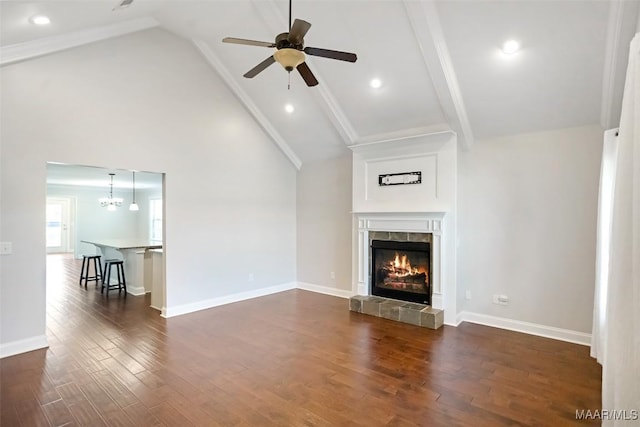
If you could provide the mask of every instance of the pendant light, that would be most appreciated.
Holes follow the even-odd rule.
[[[110,190],[108,198],[99,198],[99,202],[102,207],[107,207],[107,210],[111,211],[115,211],[117,206],[118,207],[122,205],[123,199],[121,198],[113,198],[113,181],[114,173],[109,173],[110,179]]]
[[[135,171],[132,172],[133,194],[132,203],[130,204],[129,209],[131,211],[138,211],[139,209],[139,207],[137,203],[136,204],[135,187]]]

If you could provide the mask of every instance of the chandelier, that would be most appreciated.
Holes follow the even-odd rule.
[[[113,181],[114,173],[109,173],[110,179],[110,190],[108,198],[99,198],[99,202],[102,207],[107,207],[107,210],[111,211],[115,211],[117,206],[118,207],[122,205],[123,199],[121,198],[113,198]]]

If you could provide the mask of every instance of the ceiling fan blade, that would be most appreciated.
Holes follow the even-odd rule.
[[[312,25],[304,20],[296,19],[295,20],[289,32],[288,41],[295,45],[299,45],[303,43],[303,39],[306,34]]]
[[[345,61],[350,62],[356,62],[357,58],[356,54],[352,53],[331,50],[311,47],[304,48],[304,52],[310,55]]]
[[[254,77],[265,69],[269,66],[275,62],[275,60],[273,56],[269,56],[268,58],[263,61],[243,75],[244,77],[248,78],[252,78]]]
[[[247,45],[266,47],[276,47],[275,43],[269,42],[256,41],[252,40],[235,38],[231,37],[225,37],[222,41],[225,43],[229,43]]]
[[[306,63],[307,62],[303,62],[297,66],[297,69],[307,85],[311,87],[314,86],[318,85],[318,81],[317,80]]]

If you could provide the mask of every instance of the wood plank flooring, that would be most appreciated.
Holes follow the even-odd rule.
[[[0,360],[0,425],[5,426],[424,426],[556,426],[589,424],[575,419],[577,409],[600,409],[601,370],[586,347],[467,323],[455,328],[446,326],[436,331],[350,312],[347,300],[299,290],[295,290],[164,320],[149,306],[149,297],[105,298],[90,284],[87,290],[78,286],[80,263],[65,256],[49,256],[47,268],[47,335],[51,348]]]

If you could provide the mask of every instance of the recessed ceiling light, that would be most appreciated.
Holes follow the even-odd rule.
[[[370,85],[371,87],[376,89],[381,87],[382,85],[381,79],[375,78],[370,81]]]
[[[520,49],[520,45],[518,41],[514,40],[508,40],[503,44],[502,48],[502,52],[507,55],[511,55],[515,53]]]
[[[294,106],[291,104],[286,104],[285,107],[284,106],[286,112],[290,114],[294,112],[295,110]]]
[[[32,17],[31,16],[30,20],[33,24],[38,25],[47,25],[51,22],[50,18],[44,15],[36,15]]]

